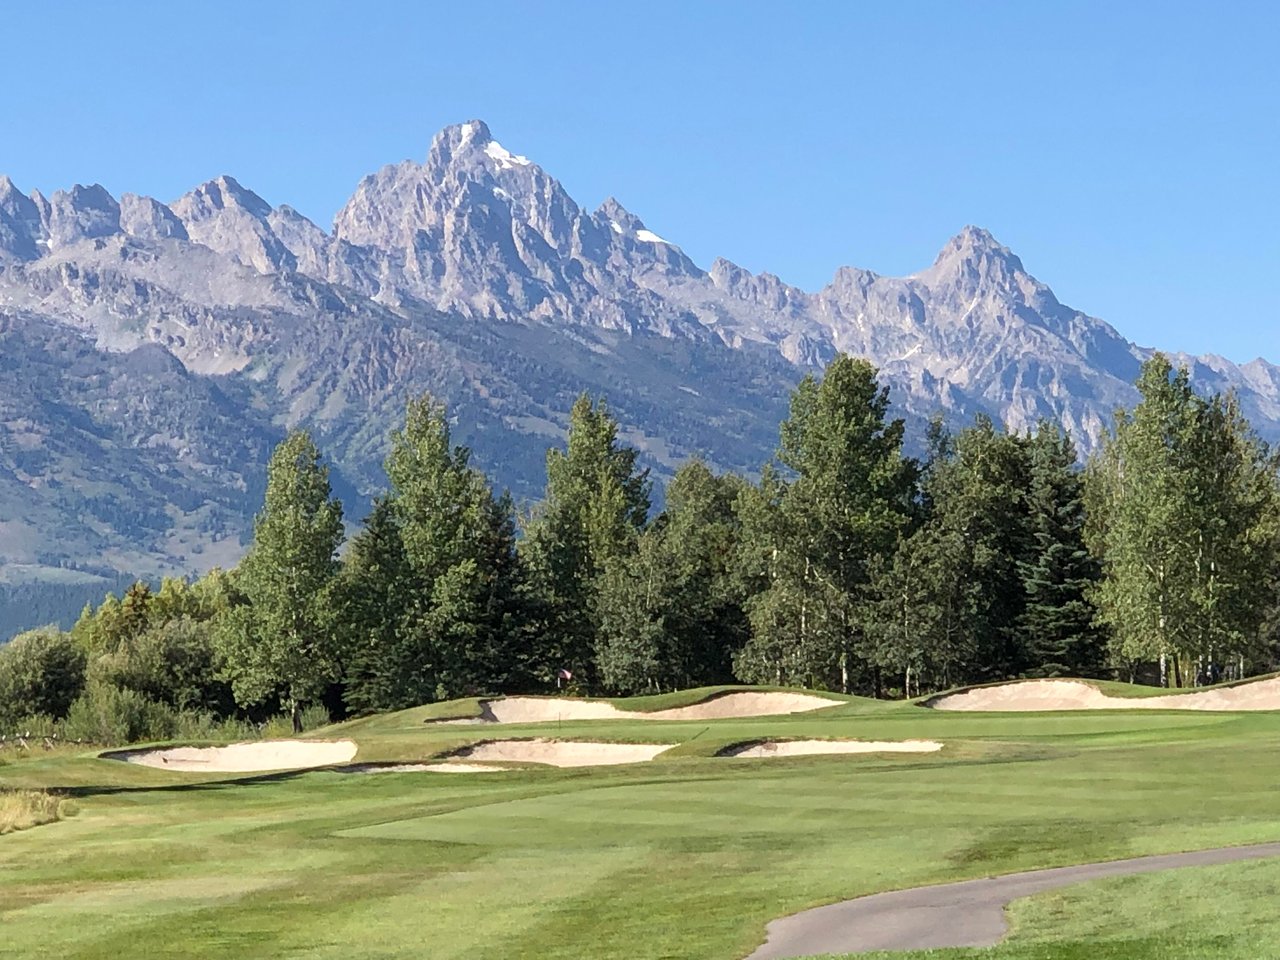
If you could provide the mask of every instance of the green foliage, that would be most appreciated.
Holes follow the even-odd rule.
[[[124,745],[132,742],[170,739],[176,734],[178,724],[174,711],[134,690],[121,688],[100,681],[87,684],[82,695],[70,706],[63,724],[65,738],[109,746]]]
[[[0,649],[0,731],[24,717],[39,714],[55,717],[64,716],[72,703],[80,694],[85,682],[86,656],[70,636],[55,629],[48,628],[20,634]]]
[[[1017,625],[1025,648],[1029,676],[1097,676],[1103,670],[1106,651],[1105,636],[1097,622],[1097,613],[1090,596],[1101,575],[1099,566],[1085,544],[1084,478],[1076,468],[1076,452],[1069,436],[1056,425],[1042,421],[1035,435],[1026,442],[1030,478],[1026,499],[1030,537],[1030,553],[1018,567],[1026,601]]]
[[[237,571],[235,583],[245,602],[229,608],[219,619],[218,640],[226,677],[230,682],[237,702],[244,706],[258,705],[276,696],[284,700],[298,717],[303,703],[316,701],[338,674],[333,637],[332,585],[339,566],[336,557],[343,535],[341,505],[331,497],[328,472],[312,439],[304,432],[294,432],[276,448],[270,460],[264,506],[255,523],[254,542]]]
[[[954,438],[937,426],[931,429],[929,460],[924,473],[918,530],[900,539],[893,553],[876,566],[866,612],[867,658],[901,682],[903,695],[970,682],[1016,676],[1095,675],[1102,667],[1103,642],[1088,595],[1100,574],[1084,543],[1082,485],[1070,439],[1054,425],[1042,423],[1033,436],[1013,436],[982,417]]]
[[[596,654],[601,683],[610,690],[626,693],[653,692],[726,682],[731,676],[732,656],[746,640],[748,630],[742,596],[733,575],[740,528],[734,507],[744,483],[732,475],[717,477],[700,461],[693,461],[679,470],[668,490],[667,509],[641,536],[634,554],[611,562],[601,580],[598,600],[601,622]]]
[[[782,423],[778,461],[791,475],[784,481],[768,475],[755,502],[746,503],[747,577],[764,585],[748,602],[753,635],[734,663],[738,677],[749,682],[797,683],[850,689],[861,664],[854,659],[862,637],[860,614],[875,557],[886,555],[913,518],[918,466],[902,454],[903,420],[888,421],[889,391],[877,383],[877,370],[867,362],[842,355],[827,368],[821,381],[808,376],[793,393],[789,418]]]
[[[232,710],[230,692],[224,681],[220,681],[213,623],[207,620],[197,620],[183,613],[179,618],[162,620],[95,658],[88,669],[89,677],[122,689],[132,690],[154,701],[165,703],[176,710],[213,711],[225,714]]]
[[[900,540],[893,555],[876,565],[869,592],[872,598],[864,609],[866,636],[864,655],[895,682],[901,677],[904,697],[919,695],[923,686],[946,689],[968,678],[968,668],[975,660],[978,638],[979,586],[967,569],[968,550],[962,534],[939,523],[927,523],[916,534]]]
[[[1223,663],[1259,657],[1277,571],[1277,463],[1251,431],[1232,397],[1200,398],[1192,391],[1186,369],[1175,371],[1167,359],[1158,354],[1144,366],[1138,385],[1142,400],[1131,414],[1121,412],[1109,437],[1090,466],[1088,492],[1090,541],[1106,575],[1095,596],[1102,618],[1112,631],[1114,657],[1125,664],[1159,660],[1162,685],[1170,680],[1165,665],[1172,665],[1175,685],[1187,673],[1214,678]]]
[[[636,469],[637,451],[618,443],[618,425],[603,402],[594,403],[584,394],[571,409],[567,449],[548,451],[546,494],[527,526],[520,551],[530,578],[532,604],[540,621],[536,672],[544,682],[551,680],[557,670],[565,667],[592,684],[602,615],[597,601],[601,578],[610,564],[628,558],[635,550],[649,512],[651,484],[647,472]]]
[[[928,490],[933,512],[925,525],[939,528],[936,536],[952,540],[954,569],[966,582],[970,601],[965,624],[972,656],[968,680],[1016,676],[1028,667],[1027,655],[1019,624],[1027,600],[1019,569],[1032,555],[1027,499],[1031,481],[1025,441],[996,427],[988,418],[978,417],[974,425],[956,436],[954,457],[936,465]]]
[[[954,437],[934,418],[923,465],[903,455],[904,422],[889,419],[889,396],[870,363],[842,356],[795,389],[776,453],[755,484],[692,461],[671,480],[663,513],[649,523],[650,483],[606,405],[582,395],[572,407],[567,446],[548,451],[546,498],[531,511],[518,549],[510,497],[496,497],[466,448],[454,445],[446,409],[426,395],[410,403],[386,461],[388,484],[340,564],[341,513],[315,445],[305,433],[291,434],[274,453],[252,547],[238,569],[196,581],[140,582],[84,612],[66,638],[53,632],[0,653],[1,720],[41,714],[56,724],[76,699],[75,724],[114,740],[235,726],[248,710],[256,720],[283,706],[301,730],[307,703],[367,714],[456,697],[546,690],[563,667],[584,692],[653,693],[730,680],[895,694],[1018,676],[1103,675],[1111,664],[1169,663],[1175,680],[1210,681],[1274,663],[1280,606],[1280,468],[1230,397],[1199,398],[1161,356],[1143,368],[1138,408],[1118,416],[1114,433],[1082,477],[1070,437],[1048,422],[1026,436],[1013,435],[984,416]]]
[[[425,397],[409,403],[404,429],[396,433],[386,467],[391,489],[377,504],[347,557],[338,591],[347,651],[346,702],[355,712],[398,708],[434,700],[499,690],[520,672],[512,641],[520,635],[519,582],[511,506],[507,499],[495,500],[483,474],[471,467],[469,450],[452,445],[444,407]]]

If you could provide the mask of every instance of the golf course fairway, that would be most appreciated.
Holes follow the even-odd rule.
[[[479,713],[476,701],[434,705],[331,726],[305,738],[358,745],[350,766],[427,762],[489,739],[671,745],[643,762],[566,768],[517,762],[484,773],[410,771],[361,776],[333,767],[264,773],[171,770],[101,758],[94,750],[0,751],[0,789],[52,791],[72,800],[62,820],[0,836],[0,957],[8,958],[334,958],[560,958],[564,960],[741,960],[764,944],[767,923],[816,907],[877,893],[1085,863],[1280,841],[1280,714],[1150,710],[996,713],[931,710],[912,704],[846,698],[825,709],[781,715],[708,720],[606,719],[473,727],[427,722]],[[1280,888],[1280,859],[1261,859],[1086,881],[1013,901],[1007,913],[1009,935],[996,947],[862,955],[871,957],[1012,960],[1173,960],[1205,957],[1256,960],[1280,941],[1280,919],[1271,907]],[[934,752],[864,753],[748,758],[720,756],[740,744],[811,740],[942,743]],[[706,691],[626,704],[625,709],[655,710],[689,704]]]

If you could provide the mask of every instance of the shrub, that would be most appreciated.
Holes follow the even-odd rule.
[[[64,716],[84,688],[86,664],[85,655],[68,635],[53,628],[45,628],[21,634],[0,649],[0,728],[11,726],[21,717],[41,714],[57,718]]]
[[[177,713],[164,704],[156,703],[134,690],[122,689],[103,682],[94,682],[87,686],[83,694],[70,706],[64,725],[64,734],[68,739],[81,740],[112,746],[141,741],[172,739],[178,726]]]
[[[210,624],[184,616],[151,627],[126,640],[93,661],[89,669],[89,679],[102,681],[123,689],[132,690],[158,703],[164,703],[177,710],[228,712],[233,706],[228,685],[217,679],[217,667]]]
[[[303,709],[301,721],[304,732],[312,731],[329,725],[333,721],[327,708],[320,704],[315,704]]]
[[[264,739],[285,739],[295,736],[291,717],[285,713],[269,718],[258,730],[258,735]],[[308,732],[329,725],[332,721],[328,709],[318,703],[304,709],[301,714],[302,732]]]

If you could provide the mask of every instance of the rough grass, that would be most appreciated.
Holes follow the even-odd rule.
[[[501,728],[503,736],[674,742],[681,747],[653,762],[598,769],[524,769],[473,775],[307,773],[267,776],[181,774],[81,756],[37,758],[0,766],[0,786],[71,792],[84,812],[56,829],[17,834],[0,843],[0,908],[5,956],[114,960],[116,956],[365,960],[494,956],[556,960],[733,960],[751,952],[772,917],[863,893],[1093,860],[1280,839],[1274,784],[1280,776],[1280,715],[1118,712],[1034,715],[960,714],[854,702],[827,712],[706,723],[601,721]],[[1270,909],[1280,888],[1280,863],[1268,861],[1087,884],[1015,905],[1011,940],[991,951],[941,951],[916,957],[1010,960],[1258,958],[1280,939],[1280,918]],[[419,708],[319,730],[316,737],[351,736],[360,744],[360,762],[419,759],[495,735],[492,728],[426,726]],[[941,754],[748,760],[713,757],[719,746],[755,738],[942,739]]]
[[[62,798],[37,790],[0,790],[0,835],[16,832],[56,821],[74,813],[74,804]]]

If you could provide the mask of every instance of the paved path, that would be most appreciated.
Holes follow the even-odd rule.
[[[1013,900],[1084,881],[1184,867],[1211,865],[1280,856],[1280,842],[1146,857],[1048,869],[877,894],[812,909],[771,922],[767,927],[767,942],[749,956],[748,960],[777,960],[823,954],[994,945],[1008,932],[1003,909]]]

